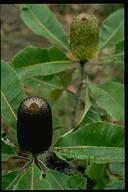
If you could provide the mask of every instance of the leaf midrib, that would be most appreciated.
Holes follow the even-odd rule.
[[[50,64],[54,64],[52,65],[57,64],[61,63],[60,64],[62,63],[63,64],[68,64],[72,62],[70,60],[67,60],[63,61],[53,61],[41,63],[36,64],[24,67],[21,67],[15,70],[18,71],[18,72],[23,70],[26,69],[34,68],[35,67],[36,68],[38,66]]]
[[[101,45],[100,49],[101,49],[106,46],[106,45],[113,37],[118,31],[118,30],[122,24],[124,22],[122,21],[119,25],[115,30],[114,32],[113,30],[113,32],[104,43],[104,44]]]
[[[55,181],[58,186],[59,186],[61,190],[64,190],[63,186],[58,182],[55,176],[51,173],[50,173],[52,177]],[[48,180],[48,179],[47,178],[47,180]]]
[[[37,21],[37,22],[48,34],[52,37],[54,38],[52,39],[56,39],[54,40],[60,43],[58,44],[61,44],[65,49],[69,51],[68,47],[67,47],[58,39],[43,25],[37,16],[37,14],[36,16],[30,8],[29,9],[32,15]]]
[[[15,119],[16,121],[17,119],[16,115],[8,101],[5,95],[1,89],[1,93],[6,103],[9,108]]]

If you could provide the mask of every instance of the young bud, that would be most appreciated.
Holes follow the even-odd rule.
[[[28,151],[35,155],[42,152],[46,150],[50,147],[52,140],[52,117],[51,110],[50,106],[47,101],[40,97],[35,97],[30,97],[22,101],[18,109],[17,120],[17,136],[18,142],[20,149]]]
[[[74,18],[71,25],[70,34],[70,44],[71,50],[75,57],[79,59],[80,61],[84,61],[95,58],[97,55],[98,50],[99,32],[99,28],[98,26],[96,16],[83,13],[75,17]]]

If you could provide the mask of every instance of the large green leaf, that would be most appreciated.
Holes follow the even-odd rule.
[[[63,53],[58,49],[54,47],[47,49],[38,47],[34,47],[30,46],[28,47],[27,47],[20,51],[12,58],[11,65],[17,69],[23,67],[25,67],[46,62],[49,61],[61,61],[68,60],[64,53]]]
[[[23,86],[15,71],[13,70],[9,64],[2,63],[1,66],[1,109],[2,115],[4,118],[4,119],[8,121],[11,126],[16,127],[17,114],[17,110],[20,103],[24,98],[25,96]]]
[[[90,84],[91,91],[94,93],[97,105],[107,111],[108,114],[112,117],[116,119],[120,119],[123,120],[124,118],[124,85],[120,83],[112,82],[108,83],[107,83],[100,85]]]
[[[56,147],[69,146],[105,146],[116,147],[120,147],[124,146],[124,131],[123,127],[120,126],[115,124],[103,122],[93,122],[95,123],[91,123],[84,126],[71,133],[67,134],[67,135],[65,134],[58,139],[54,146]]]
[[[85,189],[87,188],[87,184],[86,179],[78,175],[70,176],[68,176],[63,173],[56,171],[48,169],[46,175],[46,179],[51,186],[53,190],[69,190],[73,189],[76,190],[81,189]]]
[[[13,148],[9,145],[8,145],[3,141],[1,141],[2,157],[2,161],[3,159],[4,161],[11,157],[12,156],[16,155],[16,153]]]
[[[60,90],[64,89],[63,85],[59,77],[55,74],[56,75],[42,76],[44,77],[40,76],[34,77],[30,79],[26,79],[24,80],[24,84],[34,88],[40,88],[42,87],[47,88],[51,88],[49,89],[54,90],[58,89]]]
[[[10,172],[2,176],[2,189],[5,190],[9,187],[9,186],[16,178],[18,174],[18,171],[12,171],[14,172]]]
[[[73,65],[71,65],[71,61],[67,59],[65,55],[62,52],[55,48],[47,49],[38,48],[34,47],[27,47],[14,56],[14,57],[12,60],[11,65],[14,66],[17,72],[20,76],[21,78],[26,79],[35,76],[45,76],[55,74],[59,72],[63,71],[69,68],[73,68]]]
[[[85,171],[85,173],[86,177],[87,177],[92,180],[95,184],[93,187],[93,191],[95,189],[104,189],[105,186],[108,181],[108,177],[106,173],[106,164],[96,164],[94,163],[93,165],[93,163],[89,165]]]
[[[67,189],[86,189],[86,185],[87,185],[85,178],[82,177],[77,175],[73,176],[68,176],[64,174],[47,168],[46,171],[46,175],[45,180],[42,176],[42,172],[39,169],[35,164],[34,162],[31,164],[22,171],[18,175],[14,174],[8,175],[3,177],[4,188],[5,188],[5,184],[7,184],[8,179],[6,182],[5,179],[7,179],[9,177],[11,184],[8,182],[9,185],[6,186],[6,189],[19,190],[44,190]]]
[[[99,40],[99,45],[100,49],[108,47],[112,47],[114,46],[121,41],[124,40],[124,9],[120,9],[116,11],[108,16],[104,21],[100,31]]]
[[[45,76],[58,73],[72,67],[71,65],[71,61],[67,60],[68,61],[56,61],[46,62],[30,66],[26,67],[22,67],[22,68],[16,70],[18,74],[21,78],[29,78],[35,76],[41,75]]]
[[[24,170],[21,174],[17,180],[14,184],[13,186],[13,190],[43,190],[44,188],[44,179],[42,178],[42,174],[38,167],[34,164],[34,162],[30,165],[28,165],[30,166],[24,169]]]
[[[88,160],[95,163],[100,163],[117,162],[124,162],[125,155],[124,154],[125,151],[123,147],[111,147],[93,146],[77,146],[73,147],[58,147],[54,149],[58,151],[57,154],[65,158],[72,160],[78,160],[76,159],[83,160]]]
[[[56,45],[61,48],[68,50],[68,43],[66,38],[64,34],[64,31],[62,26],[58,21],[55,16],[48,8],[46,5],[38,4],[27,4],[22,6],[21,15],[22,18],[25,23],[31,30],[37,34],[46,38],[52,43]]]

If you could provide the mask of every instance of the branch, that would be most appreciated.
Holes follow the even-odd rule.
[[[80,95],[83,83],[84,77],[84,69],[85,63],[88,61],[83,62],[82,60],[80,63],[80,81],[78,85],[77,91],[75,97],[75,103],[72,114],[72,128],[76,127],[75,126],[75,122],[76,124],[75,119],[76,121],[76,116],[77,112],[80,99]]]

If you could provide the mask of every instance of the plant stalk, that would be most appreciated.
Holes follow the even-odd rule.
[[[85,64],[87,61],[88,60],[84,61],[85,62],[81,61],[80,64],[80,81],[78,85],[77,91],[75,97],[75,103],[72,114],[72,128],[74,128],[76,123],[76,117],[79,104],[80,99],[80,95],[83,83],[84,77],[84,71],[85,73],[84,68]]]

